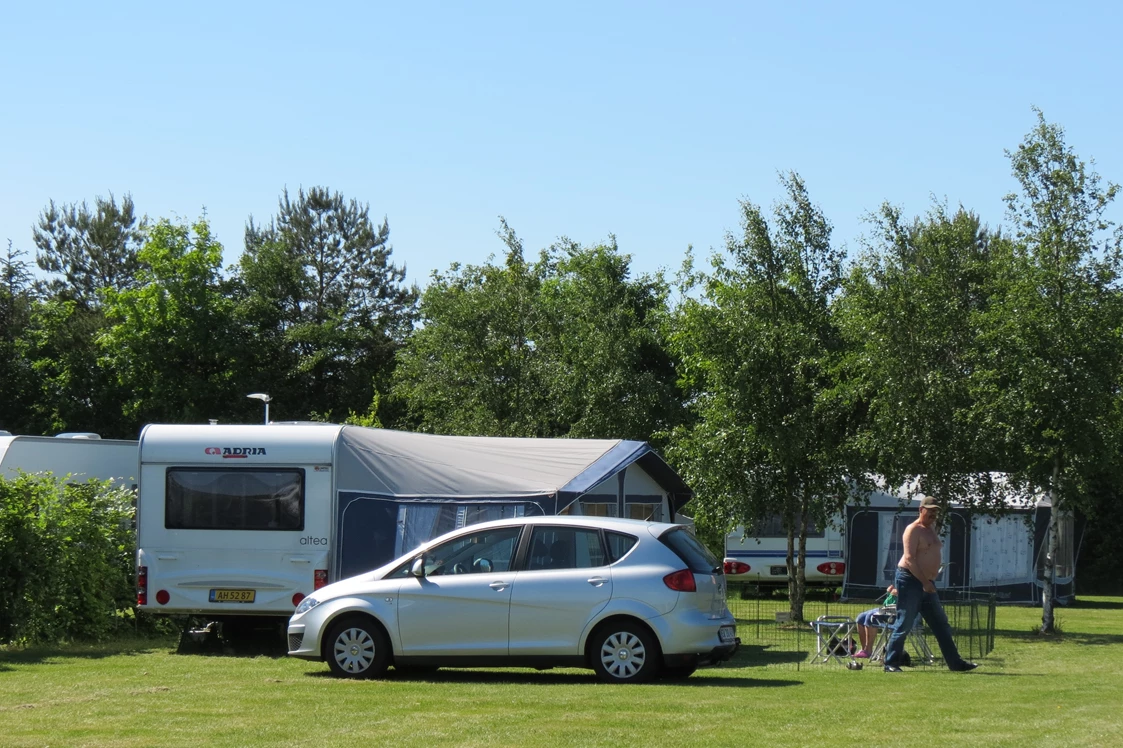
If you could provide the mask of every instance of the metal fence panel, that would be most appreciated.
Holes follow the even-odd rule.
[[[816,636],[809,623],[821,616],[846,616],[854,620],[859,613],[879,606],[876,601],[814,599],[804,600],[804,622],[790,622],[789,617],[790,605],[787,599],[776,597],[760,597],[744,599],[732,593],[727,603],[737,622],[742,645],[735,662],[742,665],[789,668],[838,666],[833,662],[822,664],[812,662],[817,646]],[[957,599],[942,602],[960,654],[967,660],[984,657],[992,651],[994,644],[996,598],[992,595],[962,595]],[[943,667],[938,646],[925,625],[920,633],[925,643],[935,656],[935,666]],[[929,666],[918,657],[912,657],[917,666]]]

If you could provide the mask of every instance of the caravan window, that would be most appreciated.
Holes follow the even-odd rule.
[[[784,528],[782,515],[774,514],[758,524],[752,533],[747,533],[748,537],[765,538],[787,538],[787,533]],[[806,524],[806,538],[824,538],[824,530],[816,526],[815,522],[809,518]]]
[[[625,518],[659,522],[665,521],[663,517],[663,496],[658,494],[651,495],[629,494],[625,496]],[[586,494],[580,498],[578,511],[574,513],[574,505],[570,505],[561,514],[569,514],[578,513],[583,516],[618,517],[618,498],[613,494]]]
[[[304,471],[300,469],[241,469],[169,468],[166,473],[165,528],[170,529],[242,530],[303,530],[304,510]]]

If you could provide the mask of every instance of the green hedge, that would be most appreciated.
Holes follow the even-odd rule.
[[[23,644],[104,639],[134,629],[134,495],[129,489],[115,488],[108,482],[67,483],[48,474],[23,474],[12,480],[0,479],[0,643]]]

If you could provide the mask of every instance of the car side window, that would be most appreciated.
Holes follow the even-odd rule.
[[[538,526],[533,529],[527,561],[527,570],[591,568],[607,565],[607,558],[597,530],[554,526]]]
[[[608,547],[608,551],[610,563],[614,563],[622,558],[635,546],[638,541],[634,536],[608,531],[605,535]]]
[[[425,576],[502,572],[510,570],[521,527],[504,527],[472,533],[455,538],[428,550],[424,555]],[[409,577],[412,560],[391,572],[385,578]]]

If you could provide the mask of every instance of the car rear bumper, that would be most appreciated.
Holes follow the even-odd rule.
[[[671,667],[691,665],[701,667],[717,665],[730,659],[737,653],[741,644],[741,640],[738,636],[733,643],[717,646],[707,652],[691,654],[682,654],[668,655],[664,657],[664,664]]]

